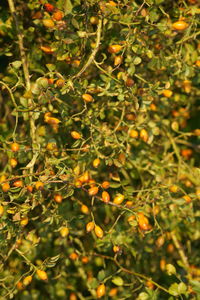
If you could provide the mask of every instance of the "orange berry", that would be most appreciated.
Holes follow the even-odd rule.
[[[115,253],[120,252],[120,247],[116,245],[114,245],[113,248],[113,252]]]
[[[100,298],[104,296],[106,291],[106,288],[104,284],[100,284],[102,285],[99,285],[96,291],[96,294],[97,298]]]
[[[121,51],[122,47],[122,46],[117,44],[115,45],[110,45],[108,48],[108,52],[111,53],[117,53]]]
[[[95,187],[96,185],[96,181],[93,179],[89,179],[88,183],[90,186],[91,187]]]
[[[62,88],[65,84],[65,80],[61,78],[60,78],[56,80],[55,84],[58,88]]]
[[[72,292],[71,294],[70,292],[69,300],[77,300],[77,298],[76,294]]]
[[[188,159],[192,156],[193,152],[193,150],[191,149],[183,149],[181,150],[181,154],[184,158]]]
[[[81,138],[81,134],[80,133],[76,131],[72,131],[71,134],[72,138],[76,139],[80,139]]]
[[[13,184],[14,187],[23,187],[23,181],[21,180],[16,180]]]
[[[55,25],[54,21],[51,19],[43,19],[43,25],[48,28],[53,28]]]
[[[132,216],[128,217],[127,221],[130,223],[133,221],[134,221],[136,217],[134,215],[130,215]],[[131,225],[132,224],[130,224],[130,225]]]
[[[26,187],[28,192],[32,193],[33,189],[34,188],[30,185],[29,185]]]
[[[195,193],[196,193],[197,198],[200,199],[200,188],[197,188]]]
[[[108,181],[104,181],[101,185],[103,189],[108,189],[110,187],[110,183]]]
[[[125,83],[127,87],[132,87],[134,84],[135,83],[133,79],[129,77],[128,77]]]
[[[162,235],[159,237],[158,238],[155,243],[156,243],[156,246],[160,248],[161,247],[164,245],[165,241],[165,237]]]
[[[162,93],[165,97],[170,98],[172,96],[173,92],[171,90],[167,89],[166,89],[162,91]]]
[[[192,200],[190,196],[186,195],[184,195],[183,198],[186,202],[186,203],[190,203]]]
[[[123,60],[123,57],[119,55],[120,56],[115,56],[114,61],[114,66],[117,66],[121,64]]]
[[[8,183],[4,183],[3,185],[2,183],[2,188],[3,192],[7,192],[10,188],[10,184]]]
[[[64,15],[64,13],[62,11],[58,10],[54,12],[52,17],[54,17],[52,18],[56,21],[59,21],[63,19]]]
[[[140,138],[145,142],[147,142],[149,138],[148,132],[144,129],[141,129],[140,132]]]
[[[23,290],[24,287],[22,282],[20,280],[17,284],[17,289],[19,290]]]
[[[78,258],[78,254],[76,252],[72,252],[69,256],[70,259],[73,260],[77,260]]]
[[[90,172],[86,171],[77,179],[82,183],[87,183],[88,182],[90,178],[89,173]]]
[[[180,188],[176,185],[171,185],[173,186],[170,186],[169,190],[171,191],[169,192],[176,193],[177,193],[179,189]]]
[[[97,158],[93,160],[93,167],[96,168],[100,165],[100,160],[101,159]]]
[[[114,199],[113,202],[114,203],[117,205],[120,205],[124,200],[125,196],[121,194],[117,194]]]
[[[68,227],[62,227],[60,230],[60,235],[64,238],[69,235],[69,231]]]
[[[29,220],[28,217],[24,217],[20,220],[20,224],[23,228],[24,227],[28,224]]]
[[[36,191],[37,190],[43,190],[44,187],[44,183],[39,181],[38,180],[35,184]]]
[[[18,162],[15,158],[11,158],[10,160],[10,164],[12,168],[15,168],[17,166]]]
[[[155,111],[157,110],[157,106],[153,103],[151,103],[150,106],[150,110]]]
[[[167,247],[167,252],[169,253],[173,253],[174,251],[174,245],[170,243]]]
[[[41,270],[37,270],[36,272],[38,277],[40,277],[38,278],[44,281],[46,281],[48,278],[47,273],[45,271]]]
[[[125,203],[126,207],[130,208],[131,207],[134,205],[133,201],[128,201]]]
[[[87,264],[89,262],[89,258],[87,256],[83,256],[81,260],[83,264]]]
[[[146,286],[150,289],[154,289],[155,286],[154,285],[151,281],[148,280],[146,283]]]
[[[53,84],[55,79],[53,78],[49,78],[48,80],[48,84],[51,85]]]
[[[103,238],[104,233],[100,226],[96,225],[95,226],[94,231],[96,236],[99,238]]]
[[[131,129],[129,133],[129,136],[132,138],[138,138],[139,134],[137,130]]]
[[[99,188],[96,186],[92,187],[88,190],[89,195],[92,196],[96,195],[98,192]]]
[[[106,203],[108,203],[110,200],[110,196],[108,192],[107,191],[103,191],[102,194],[102,201]]]
[[[44,4],[44,9],[48,12],[53,12],[54,8],[55,7],[51,4],[49,3],[45,3],[47,4]]]
[[[94,99],[93,98],[90,94],[83,94],[82,97],[83,100],[88,103],[91,102],[93,102]]]
[[[195,63],[196,66],[199,67],[200,67],[200,60],[197,60]]]
[[[1,204],[0,206],[0,217],[2,217],[4,213],[4,208]]]
[[[182,20],[180,20],[172,24],[172,28],[179,31],[185,30],[189,25],[184,21]]]
[[[83,204],[81,207],[81,212],[84,214],[89,214],[89,210],[87,206]]]
[[[140,229],[145,230],[149,230],[149,221],[147,217],[143,215],[145,214],[142,213],[138,213],[138,224],[140,228]]]
[[[117,295],[118,289],[116,288],[112,288],[109,293],[110,298],[111,297],[115,297]]]
[[[49,46],[41,46],[40,49],[47,54],[51,54],[55,51]]]
[[[81,188],[82,184],[83,183],[79,180],[76,180],[75,183],[75,187],[77,188]]]
[[[23,285],[26,286],[30,284],[32,280],[32,276],[30,275],[28,276],[26,276],[23,280]]]
[[[160,262],[160,268],[163,272],[165,270],[166,264],[166,260],[165,259],[161,259]]]
[[[20,148],[19,144],[14,142],[14,143],[11,144],[11,150],[14,152],[18,152]]]
[[[94,228],[95,227],[95,223],[92,221],[90,223],[89,221],[86,225],[86,230],[87,232],[91,232]]]
[[[55,197],[54,198],[55,202],[60,203],[64,200],[63,199],[62,195],[58,194],[57,194],[53,196]]]

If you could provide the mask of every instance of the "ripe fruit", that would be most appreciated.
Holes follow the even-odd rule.
[[[101,159],[98,158],[94,159],[93,163],[93,167],[96,168],[100,165],[100,160]]]
[[[138,224],[140,228],[140,229],[144,230],[148,230],[150,229],[148,217],[147,219],[146,215],[145,217],[143,213],[138,213]]]
[[[156,246],[160,248],[161,247],[162,247],[165,241],[165,237],[163,235],[159,237],[158,238],[155,243],[156,243]]]
[[[95,227],[95,223],[92,221],[90,223],[89,221],[86,225],[86,230],[87,232],[91,232],[94,228]]]
[[[188,80],[184,80],[183,83],[183,88],[186,93],[190,93],[192,87],[191,83],[192,82]]]
[[[93,15],[90,19],[90,23],[93,25],[97,25],[99,22],[99,21],[98,17],[94,16]]]
[[[96,186],[92,187],[88,190],[89,195],[92,196],[96,195],[98,192],[99,188]]]
[[[140,134],[140,138],[145,142],[147,142],[149,138],[148,133],[145,129],[141,129]]]
[[[23,181],[21,180],[16,180],[13,184],[14,187],[23,187]]]
[[[0,217],[2,217],[4,213],[4,208],[1,204],[0,206]]]
[[[117,205],[120,205],[124,200],[125,196],[122,194],[117,194],[114,199],[113,202],[114,203]]]
[[[76,131],[72,131],[71,134],[72,138],[76,139],[80,139],[81,138],[81,134],[80,133]]]
[[[60,203],[64,200],[63,199],[62,195],[58,194],[57,194],[53,196],[55,197],[54,198],[55,202]]]
[[[100,284],[102,285],[99,285],[96,291],[96,294],[97,298],[100,298],[104,296],[106,291],[106,288],[104,284]]]
[[[192,156],[193,152],[192,149],[183,149],[181,150],[181,154],[184,158],[188,159]]]
[[[36,191],[37,190],[42,190],[44,187],[44,183],[43,182],[37,181],[35,184]]]
[[[33,189],[34,188],[30,185],[29,185],[26,187],[28,192],[32,193]]]
[[[110,298],[111,297],[115,297],[117,295],[118,289],[116,288],[112,288],[109,293]]]
[[[200,199],[200,188],[197,188],[195,193],[198,199]]]
[[[55,7],[51,4],[49,3],[45,3],[47,4],[44,4],[44,9],[48,12],[53,12],[54,8]]]
[[[89,214],[89,210],[87,206],[83,204],[81,207],[81,212],[84,214]]]
[[[182,20],[180,20],[172,24],[172,28],[179,31],[185,30],[189,25],[184,21]]]
[[[62,227],[60,230],[60,234],[63,238],[67,236],[68,236],[69,232],[69,231],[68,227]]]
[[[48,28],[53,28],[55,25],[54,21],[51,19],[43,19],[43,25]]]
[[[166,89],[162,91],[162,93],[165,97],[170,98],[172,96],[173,92],[171,90],[167,89]]]
[[[83,256],[81,260],[83,264],[87,264],[89,262],[89,258],[87,256]]]
[[[10,160],[10,164],[12,168],[15,168],[17,166],[18,162],[15,158],[11,158]]]
[[[83,100],[88,103],[91,102],[93,102],[94,99],[93,98],[90,94],[83,94],[82,97]]]
[[[38,278],[44,281],[46,281],[48,278],[47,273],[45,271],[41,270],[37,270],[36,272],[38,277],[40,277]]]
[[[77,300],[77,298],[76,294],[72,292],[71,294],[70,292],[69,300]]]
[[[64,13],[62,11],[58,10],[54,12],[52,17],[53,17],[54,20],[59,21],[63,19],[64,15]]]
[[[101,185],[103,189],[108,189],[110,185],[111,184],[107,181],[104,181]]]
[[[132,138],[138,138],[139,134],[137,130],[131,129],[129,133],[129,136]]]
[[[28,217],[23,217],[20,221],[20,225],[24,227],[25,226],[27,225],[29,221]]]
[[[192,200],[190,196],[186,195],[185,196],[184,194],[183,199],[185,199],[186,203],[190,203]]]
[[[113,252],[115,253],[120,252],[120,247],[116,245],[114,245],[113,248]]]
[[[78,254],[76,252],[72,252],[69,256],[69,257],[71,260],[75,260],[78,259]]]
[[[17,143],[12,143],[11,146],[11,150],[14,152],[18,152],[20,148],[19,144]]]
[[[59,78],[55,83],[55,84],[58,88],[62,88],[65,84],[65,80],[61,78]]]
[[[165,270],[166,264],[166,260],[165,259],[161,259],[160,262],[160,268],[163,272]]]
[[[30,284],[32,280],[32,276],[30,275],[28,276],[26,276],[23,280],[23,285],[26,286]]]
[[[200,60],[197,60],[195,63],[196,66],[199,67],[200,67]]]
[[[100,226],[96,225],[95,226],[94,231],[96,236],[99,238],[103,238],[104,233]]]
[[[125,83],[127,87],[132,87],[134,84],[134,80],[132,78],[128,77]]]
[[[102,201],[106,203],[108,203],[110,200],[110,196],[108,192],[107,191],[103,191],[102,194]]]
[[[86,171],[77,179],[82,183],[87,183],[89,181],[90,177],[89,178],[89,173],[90,172]]]
[[[55,51],[49,46],[41,46],[40,49],[47,54],[51,54]]]
[[[117,66],[121,64],[123,60],[123,57],[119,55],[117,56],[115,56],[114,61],[114,66]]]
[[[167,252],[169,253],[173,253],[174,251],[174,245],[170,243],[167,247]]]
[[[19,290],[23,290],[24,286],[23,288],[23,284],[20,280],[17,284],[17,289]]]
[[[177,193],[179,189],[180,188],[176,185],[171,185],[173,186],[170,186],[169,190],[171,191],[169,192],[176,193]]]
[[[7,192],[10,188],[10,184],[8,183],[4,183],[3,185],[2,183],[2,188],[3,192]]]
[[[111,53],[117,53],[121,51],[122,47],[122,46],[117,44],[115,45],[110,45],[108,48],[108,52]]]

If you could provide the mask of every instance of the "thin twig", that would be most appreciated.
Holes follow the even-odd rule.
[[[74,79],[80,77],[85,71],[92,63],[93,62],[96,55],[98,51],[100,44],[101,35],[102,23],[102,19],[99,19],[99,21],[96,34],[97,38],[96,36],[96,43],[94,48],[86,63],[78,73],[71,78]]]

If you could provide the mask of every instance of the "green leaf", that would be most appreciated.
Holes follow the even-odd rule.
[[[187,286],[182,282],[178,285],[178,288],[179,294],[185,294],[187,290]]]
[[[70,14],[72,12],[73,6],[70,0],[65,0],[64,5],[64,10],[65,14]]]
[[[174,296],[178,296],[179,294],[178,288],[178,284],[176,283],[172,284],[169,288],[169,293]]]
[[[133,62],[135,66],[136,65],[137,65],[141,63],[142,59],[140,57],[136,57]]]
[[[97,276],[97,277],[99,281],[103,281],[106,275],[104,270],[101,270],[101,272],[100,270]]]
[[[118,276],[117,276],[113,278],[112,281],[115,285],[119,286],[123,286],[124,282],[122,278]]]
[[[21,67],[22,63],[22,62],[18,60],[16,61],[15,61],[12,63],[13,67],[17,69]]]
[[[171,276],[171,275],[176,274],[176,268],[171,264],[167,264],[166,266],[166,270],[167,274]]]

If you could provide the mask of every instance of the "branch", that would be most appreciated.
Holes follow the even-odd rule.
[[[99,21],[96,34],[97,35],[96,40],[95,48],[93,50],[86,63],[78,73],[71,78],[74,79],[80,77],[91,64],[93,61],[98,51],[100,44],[101,35],[102,25],[102,19],[99,19]]]

